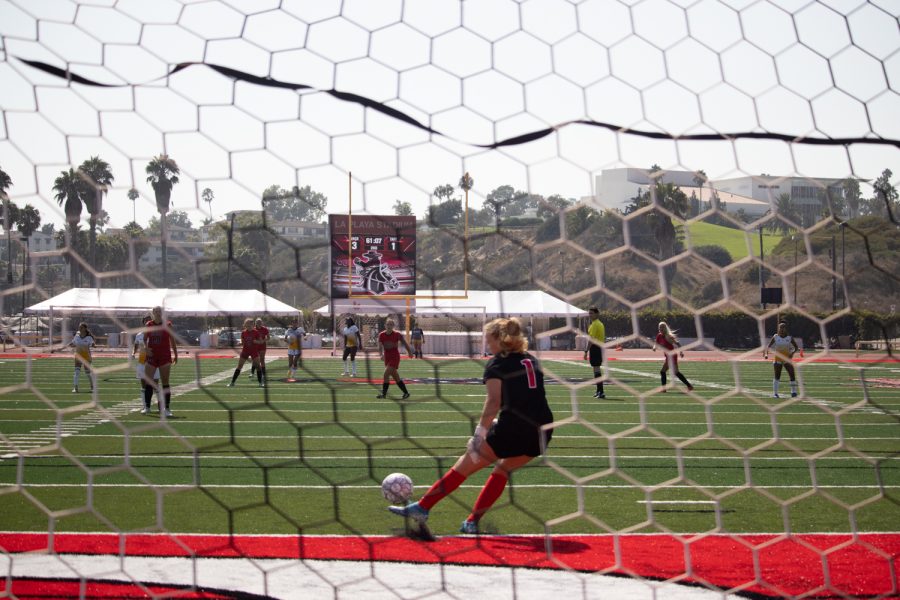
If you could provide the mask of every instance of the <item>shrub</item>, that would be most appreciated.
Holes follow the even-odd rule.
[[[722,246],[716,245],[701,245],[693,249],[700,256],[721,267],[727,266],[733,262],[733,259],[728,250]]]

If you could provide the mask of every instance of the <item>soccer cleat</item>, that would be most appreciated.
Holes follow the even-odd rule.
[[[168,409],[165,409],[164,413],[167,418],[173,417],[173,413]]]
[[[72,388],[72,393],[78,393],[78,390],[77,386]]]
[[[259,386],[260,388],[264,388],[266,385],[265,383],[261,382],[260,381]]]
[[[792,392],[791,395],[792,398],[796,398],[798,395],[798,393],[796,392]]]
[[[235,387],[235,383],[232,381],[227,384],[227,387]]]
[[[471,521],[467,519],[463,521],[460,527],[460,532],[464,534],[471,534],[473,535],[478,534],[478,525],[476,521]]]
[[[688,391],[690,392],[694,390],[694,387],[692,385],[688,385],[687,388]]]
[[[425,523],[429,516],[429,511],[420,507],[418,502],[414,502],[402,507],[398,506],[389,506],[388,510],[396,515],[410,518],[420,523]]]
[[[775,393],[771,396],[774,398],[780,398],[780,395],[777,393]]]
[[[411,395],[407,392],[404,392],[401,398],[402,399],[408,399],[410,396]]]
[[[386,395],[384,394],[379,394],[375,397],[378,399],[382,399],[386,398]]]
[[[150,413],[151,411],[150,407],[145,406],[141,408],[140,413],[145,415]]]
[[[595,398],[600,399],[604,399],[606,398],[605,393],[601,392],[596,392],[594,395]]]

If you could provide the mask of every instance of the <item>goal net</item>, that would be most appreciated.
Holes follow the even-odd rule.
[[[511,597],[565,592],[576,597],[894,597],[897,593],[900,380],[896,356],[900,335],[900,203],[897,193],[900,12],[892,3],[559,0],[81,1],[0,0],[0,186],[4,235],[0,248],[0,467],[2,592],[9,596],[219,593],[223,597],[381,597],[466,596],[489,588]],[[496,315],[519,317],[543,370],[555,420],[548,452],[514,475],[477,536],[454,536],[487,476],[483,470],[435,510],[430,522],[437,541],[414,540],[386,510],[378,485],[389,472],[411,474],[418,496],[463,453],[484,402],[481,326]],[[415,216],[417,302],[387,303],[385,311],[335,309],[331,301],[328,214]],[[145,314],[163,302],[180,352],[169,387],[173,418],[141,415],[141,391],[134,374]],[[376,340],[387,318],[424,331],[424,358],[400,364],[413,398],[377,400],[383,369]],[[270,331],[262,389],[249,387],[240,334],[244,318],[261,318]],[[342,323],[354,317],[362,335],[360,382],[341,376]],[[589,308],[595,306],[605,327],[603,368],[595,372],[587,363]],[[286,330],[295,318],[305,328],[300,369],[286,382]],[[674,330],[686,356],[664,373],[657,336],[661,320]],[[93,364],[74,369],[70,344],[82,321],[94,336]],[[797,346],[790,369],[781,365],[775,335],[781,322]],[[69,305],[56,297],[92,293],[102,303]],[[230,290],[260,291],[260,306],[230,295]],[[110,291],[138,289],[139,300],[112,299]]]

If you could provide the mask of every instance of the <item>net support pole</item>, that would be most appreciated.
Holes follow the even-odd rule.
[[[348,172],[348,212],[347,235],[348,258],[347,267],[348,290],[347,295],[348,298],[352,297],[353,293],[352,282],[352,267],[353,263],[352,252],[352,215],[352,172]]]
[[[469,194],[469,175],[468,171],[464,175],[464,179],[466,183],[464,190],[465,194],[464,225],[463,250],[464,254],[463,258],[464,278],[464,295],[468,297],[468,274],[469,268],[468,261],[469,259],[468,248],[469,204],[468,198]]]
[[[405,299],[405,303],[406,309],[405,314],[406,336],[409,340],[411,329],[411,305],[410,298],[407,296]]]
[[[482,306],[482,324],[481,347],[482,347],[481,354],[483,358],[486,354],[486,344],[485,339],[484,332],[486,325],[486,307]]]

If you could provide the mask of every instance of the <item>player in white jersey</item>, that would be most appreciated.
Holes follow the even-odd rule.
[[[307,335],[304,328],[299,324],[299,320],[295,318],[292,322],[290,327],[286,330],[284,338],[288,345],[288,351],[287,353],[289,365],[287,380],[291,382],[295,381],[295,377],[297,368],[302,365],[302,341]]]
[[[792,358],[795,353],[799,351],[799,347],[793,337],[787,334],[787,326],[785,322],[778,323],[777,332],[770,341],[764,352],[764,359],[768,359],[769,349],[774,349],[774,358],[773,365],[774,369],[773,390],[773,398],[779,398],[779,389],[781,373],[783,368],[787,371],[790,379],[791,391],[791,397],[798,397],[797,384],[794,367],[792,363]]]
[[[144,336],[144,332],[141,330],[135,335],[132,348],[132,357],[137,360],[136,371],[136,376],[141,385],[142,391],[143,406],[141,410],[141,414],[149,414],[151,411],[151,404],[153,395],[153,391],[157,388],[160,377],[159,369],[155,368],[152,378],[145,374],[147,357],[147,348]],[[153,318],[147,315],[143,322],[149,321]]]
[[[343,376],[349,375],[348,369],[352,369],[352,376],[357,376],[356,357],[357,351],[362,344],[359,329],[355,324],[353,319],[348,317],[345,321],[345,326],[341,331],[344,344],[344,349],[342,359],[344,365]]]
[[[81,370],[83,368],[88,378],[91,385],[91,392],[94,388],[93,375],[91,370],[92,356],[91,349],[95,344],[94,338],[89,331],[86,323],[82,322],[79,326],[79,330],[75,335],[69,345],[74,347],[74,357],[75,357],[72,393],[77,393]]]

